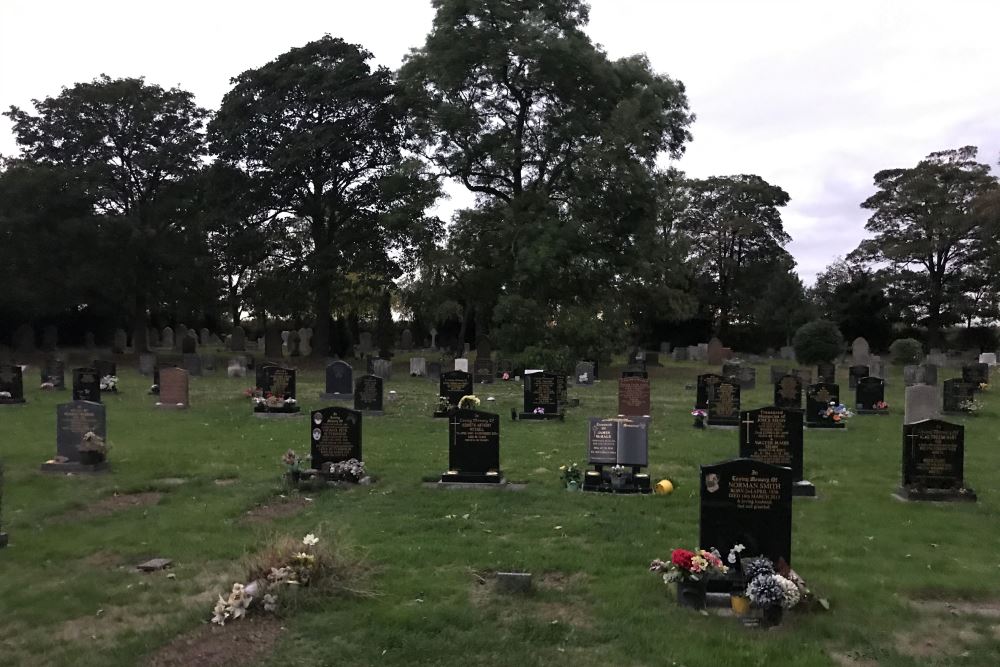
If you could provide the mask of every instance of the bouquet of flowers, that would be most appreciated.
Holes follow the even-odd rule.
[[[704,429],[706,426],[705,421],[708,415],[707,410],[696,408],[691,411],[691,414],[694,418],[694,427]]]
[[[877,410],[887,410],[889,407],[888,403],[883,400],[881,400],[872,405],[872,409]]]
[[[533,409],[533,414],[542,415],[546,414],[545,413],[545,409],[542,407],[537,407]]]
[[[764,557],[744,560],[742,567],[747,581],[746,594],[752,607],[760,609],[779,607],[789,610],[800,602],[802,595],[797,584],[789,578],[776,573],[773,562]]]
[[[844,423],[854,415],[844,405],[831,401],[829,405],[819,411],[819,415],[823,418],[838,423]]]
[[[474,410],[478,408],[481,402],[477,396],[473,395],[466,395],[461,398],[458,403],[458,408],[465,410]]]
[[[100,383],[100,390],[102,391],[117,392],[118,377],[113,375],[108,375],[101,378]]]
[[[366,476],[365,463],[353,458],[344,461],[324,464],[323,471],[327,478],[334,481],[345,481],[357,483]]]
[[[648,570],[655,572],[662,573],[664,583],[669,584],[679,581],[701,581],[706,579],[722,577],[728,573],[729,568],[724,564],[718,551],[714,549],[710,550],[698,549],[692,551],[684,549],[676,549],[671,552],[671,557],[669,563],[655,558],[651,563]]]
[[[575,462],[568,465],[560,466],[560,477],[564,484],[569,488],[576,488],[580,483],[582,475],[580,470]]]

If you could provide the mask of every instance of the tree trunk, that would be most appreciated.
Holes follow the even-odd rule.
[[[331,291],[329,283],[323,281],[317,288],[316,292],[315,315],[316,319],[311,343],[312,347],[311,356],[319,358],[326,358],[330,352],[330,322],[332,314],[331,301]]]

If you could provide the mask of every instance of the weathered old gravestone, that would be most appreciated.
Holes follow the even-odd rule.
[[[183,360],[182,362],[185,370],[192,376],[202,376],[202,360],[199,354],[193,353],[183,354]]]
[[[671,353],[673,361],[678,362],[689,361],[689,348],[685,347],[675,347]]]
[[[527,373],[524,377],[523,392],[523,412],[518,415],[519,420],[536,420],[565,419],[562,411],[564,404],[560,399],[565,390],[565,376],[562,377],[562,386],[559,374],[546,372]]]
[[[372,416],[380,416],[384,414],[383,410],[384,390],[383,378],[376,375],[362,375],[356,382],[354,390],[354,409]]]
[[[849,389],[856,389],[858,380],[863,377],[868,377],[870,372],[868,365],[854,365],[849,368]]]
[[[705,549],[715,548],[725,556],[737,543],[744,546],[742,557],[765,556],[777,564],[782,559],[791,566],[792,500],[793,474],[790,468],[743,458],[701,467],[700,498],[700,544]]]
[[[867,366],[870,361],[870,346],[864,337],[857,337],[852,344],[852,364],[858,366]]]
[[[282,358],[282,344],[281,331],[274,325],[266,327],[264,344],[265,348],[265,358],[278,359]]]
[[[102,376],[99,374],[97,369],[92,368],[78,368],[73,370],[72,391],[72,397],[74,401],[86,401],[100,403],[101,399],[100,381]]]
[[[739,384],[724,379],[716,385],[714,395],[708,402],[708,417],[707,422],[710,427],[737,428],[739,425],[741,392]]]
[[[832,363],[819,363],[817,366],[817,382],[836,383],[836,365]]]
[[[107,463],[81,465],[81,454],[78,448],[84,440],[85,434],[92,432],[107,442],[106,408],[98,402],[75,401],[57,406],[57,459],[42,465],[43,471],[94,471],[106,468]]]
[[[175,333],[173,350],[176,352],[184,352],[184,346],[189,334],[189,330],[187,326],[183,324],[178,324]]]
[[[359,333],[359,342],[358,351],[363,355],[369,355],[374,351],[372,335],[371,332],[365,331]]]
[[[492,360],[488,357],[477,357],[474,363],[474,380],[476,384],[492,384],[494,381],[494,365]]]
[[[400,337],[400,344],[399,346],[401,350],[411,350],[413,347],[413,339],[412,332],[408,328],[403,330]]]
[[[648,420],[641,418],[634,419],[620,417],[608,419],[591,418],[588,442],[588,463],[596,468],[585,473],[582,490],[621,493],[651,493],[649,475],[641,472],[642,467],[648,466]]]
[[[246,350],[246,333],[242,326],[236,325],[229,339],[229,349],[234,352],[242,352]]]
[[[885,404],[885,383],[880,377],[862,377],[857,381],[855,400],[856,411],[860,414],[888,414],[888,408]]]
[[[495,414],[473,410],[455,410],[449,417],[449,456],[448,471],[441,476],[441,483],[482,484],[498,484],[503,482],[500,466],[500,416]]]
[[[325,391],[319,395],[322,400],[352,400],[354,388],[353,379],[353,369],[347,362],[336,360],[327,365],[325,371]]]
[[[777,408],[802,410],[803,385],[801,381],[798,377],[791,375],[783,375],[774,385],[774,390],[773,403]]]
[[[441,362],[429,362],[427,365],[427,376],[429,380],[433,382],[439,380],[442,374],[443,366]]]
[[[697,378],[696,395],[695,409],[707,410],[709,405],[714,398],[717,386],[723,381],[722,376],[712,373],[699,375]]]
[[[646,365],[656,367],[662,366],[659,359],[659,352],[655,351],[645,351],[645,355],[644,360]]]
[[[905,365],[903,369],[904,386],[908,387],[924,383],[923,365]]]
[[[650,382],[647,378],[635,377],[619,378],[618,389],[618,414],[627,417],[644,417],[651,415],[651,393]]]
[[[953,378],[943,382],[943,412],[947,414],[964,413],[969,411],[969,405],[973,402],[975,393],[975,387],[970,383],[958,378]]]
[[[577,386],[593,386],[595,379],[594,362],[585,361],[581,361],[576,364],[574,371],[574,381]]]
[[[962,366],[962,380],[974,386],[974,391],[978,391],[980,384],[989,384],[989,365],[984,363],[976,363],[972,364],[966,364]]]
[[[938,383],[938,368],[935,364],[926,363],[922,365],[923,373],[923,383],[929,385],[936,386]]]
[[[824,416],[825,412],[832,405],[840,404],[839,391],[839,386],[832,383],[818,383],[809,386],[806,392],[806,423],[809,428],[819,428],[842,429],[847,427],[843,421],[838,421]]]
[[[21,367],[13,364],[4,364],[0,366],[0,405],[13,405],[25,403],[23,383],[23,373]]]
[[[427,375],[427,368],[426,359],[422,357],[412,357],[410,360],[410,373],[411,377],[423,377]]]
[[[458,371],[469,372],[468,358],[459,357],[454,360],[453,370]]]
[[[448,416],[449,412],[458,406],[461,398],[474,394],[472,377],[469,373],[461,371],[450,371],[439,375],[439,397],[446,399],[447,406],[438,405],[433,416],[439,418]]]
[[[50,356],[45,359],[41,369],[41,382],[51,384],[53,389],[58,390],[65,390],[65,364],[63,360],[56,357]]]
[[[714,366],[718,366],[722,364],[724,360],[723,344],[719,338],[714,337],[708,342],[707,355],[707,360],[710,365]]]
[[[872,355],[869,365],[869,376],[882,378],[884,383],[888,386],[888,373],[887,362],[883,360],[878,355]]]
[[[751,459],[778,466],[791,468],[794,482],[793,489],[793,496],[813,497],[817,494],[813,483],[804,480],[803,449],[803,414],[801,410],[772,407],[766,407],[755,410],[741,412],[740,420],[740,457]]]
[[[112,348],[112,354],[125,354],[127,347],[127,334],[123,329],[119,328],[114,331],[113,337]]]
[[[167,409],[186,409],[189,405],[189,375],[187,371],[176,367],[163,367],[159,373],[159,400],[155,407]]]
[[[144,352],[139,354],[138,361],[140,374],[147,376],[152,375],[155,369],[157,361],[157,356],[153,353]]]
[[[897,493],[898,497],[907,500],[953,501],[966,501],[975,502],[977,498],[974,491],[966,486],[964,478],[964,426],[933,419],[904,425],[903,430],[902,483]]]
[[[175,338],[173,329],[169,326],[163,328],[162,332],[161,343],[163,347],[173,349],[175,342]]]
[[[920,384],[905,388],[904,424],[909,424],[930,419],[940,419],[942,407],[940,394],[935,387]]]
[[[181,338],[181,352],[186,355],[195,354],[197,353],[198,342],[196,333],[192,330],[187,332],[187,334]]]
[[[991,367],[997,365],[997,354],[993,352],[988,352],[986,353],[981,353],[979,356],[979,363],[984,363]]]
[[[42,350],[46,352],[54,352],[58,347],[58,330],[56,326],[52,325],[46,325],[42,331]]]
[[[342,407],[329,407],[312,412],[310,428],[311,458],[311,467],[316,470],[322,470],[325,464],[337,463],[353,459],[363,462],[362,445],[362,412]]]
[[[374,358],[369,360],[369,373],[378,376],[384,380],[391,380],[391,361],[380,358]]]
[[[288,331],[287,342],[288,356],[293,357],[297,357],[302,356],[300,347],[301,343],[301,337],[297,330]]]
[[[311,356],[313,352],[313,330],[309,327],[304,327],[299,330],[300,344],[299,342],[300,351],[303,356]]]

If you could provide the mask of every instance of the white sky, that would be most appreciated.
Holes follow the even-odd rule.
[[[929,152],[972,144],[980,147],[980,160],[995,166],[1000,152],[1000,3],[993,0],[842,0],[825,2],[786,0],[593,0],[589,34],[615,58],[644,51],[657,70],[685,82],[696,120],[693,140],[679,166],[692,176],[755,173],[790,192],[792,201],[783,215],[798,269],[807,285],[834,257],[851,252],[863,236],[866,213],[857,205],[872,192],[872,177],[879,169],[913,165]],[[61,87],[105,73],[113,77],[145,76],[147,81],[190,89],[202,106],[216,109],[233,75],[266,62],[288,49],[328,33],[366,46],[381,64],[396,68],[410,48],[421,45],[434,16],[429,0],[216,0],[155,2],[138,0],[0,0],[0,109],[58,93]],[[17,153],[7,118],[0,118],[0,154]],[[445,210],[471,201],[458,186]]]

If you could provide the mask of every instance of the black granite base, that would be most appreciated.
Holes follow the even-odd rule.
[[[846,429],[846,424],[842,423],[836,423],[808,422],[805,424],[806,428],[832,430],[842,430]]]
[[[490,485],[505,484],[506,482],[501,473],[464,473],[456,471],[448,471],[442,475],[439,483],[446,484],[483,484]]]
[[[539,414],[531,412],[522,412],[517,414],[516,420],[523,421],[546,421],[557,420],[564,421],[565,417],[565,413],[547,413]]]
[[[381,410],[361,410],[360,412],[367,417],[380,417],[385,415],[385,412]]]
[[[859,409],[854,412],[859,415],[887,415],[890,413],[888,409],[878,410]]]
[[[978,502],[977,496],[973,489],[969,488],[957,489],[923,489],[901,486],[894,495],[898,500],[909,501],[950,502]]]
[[[588,492],[623,494],[652,494],[649,475],[643,473],[637,474],[628,473],[617,480],[607,471],[600,473],[596,471],[589,471],[585,474],[581,490]]]
[[[338,400],[353,401],[354,397],[353,393],[320,393],[319,396],[321,400]]]
[[[271,419],[290,418],[302,416],[301,408],[297,405],[292,408],[274,409],[265,409],[259,410],[255,408],[253,412],[255,417],[265,419]]]
[[[0,400],[0,406],[5,406],[24,405],[27,401],[24,399],[10,399],[4,398]]]
[[[432,415],[433,418],[446,418],[449,416],[450,412],[448,411],[435,411]]]
[[[735,430],[739,428],[739,426],[734,424],[716,424],[708,423],[706,427],[713,429],[731,430]]]
[[[792,497],[816,497],[816,488],[811,482],[804,480],[793,484],[792,491]]]
[[[89,474],[106,472],[111,469],[107,461],[95,464],[85,464],[76,462],[54,463],[44,463],[41,467],[41,472],[62,474],[73,473],[75,474],[80,473]]]

